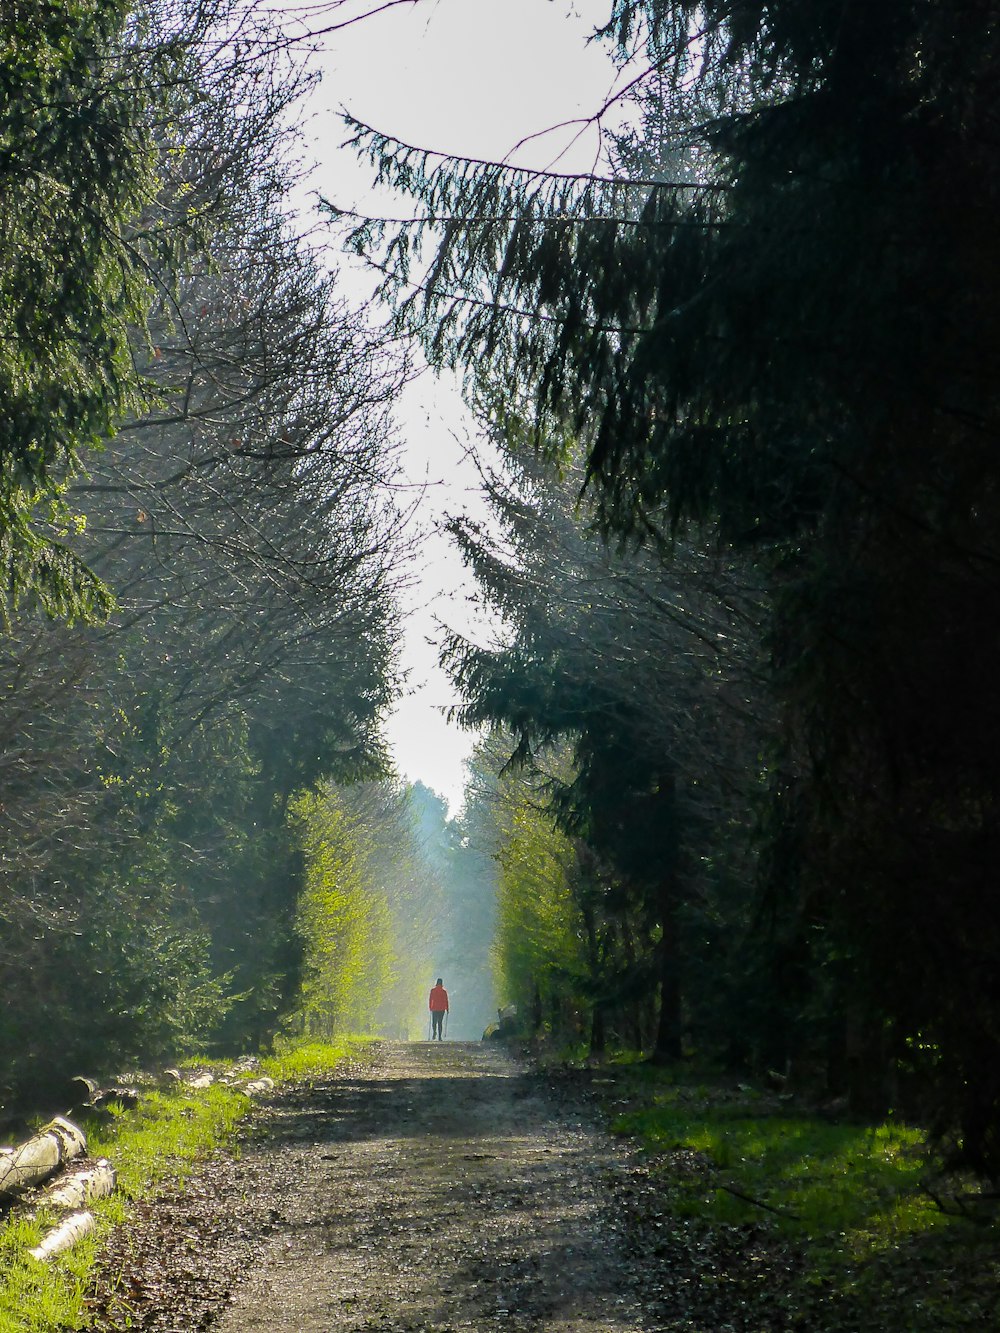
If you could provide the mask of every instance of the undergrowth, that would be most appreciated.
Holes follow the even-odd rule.
[[[276,1042],[274,1054],[261,1061],[263,1071],[277,1081],[312,1082],[332,1074],[357,1052],[361,1039],[346,1038],[336,1042],[294,1042],[280,1039]]]
[[[689,1226],[693,1235],[727,1232],[730,1241],[753,1233],[755,1249],[778,1275],[770,1293],[794,1328],[919,1331],[1000,1328],[1000,1261],[997,1244],[1000,1229],[984,1207],[977,1223],[941,1209],[925,1185],[936,1169],[919,1129],[891,1120],[875,1125],[833,1118],[746,1086],[694,1078],[628,1063],[606,1071],[613,1130],[632,1136],[647,1150],[664,1211]],[[952,1181],[949,1188],[975,1200],[978,1184]]]

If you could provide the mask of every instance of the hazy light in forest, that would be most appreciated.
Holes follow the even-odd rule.
[[[370,189],[371,172],[339,147],[347,134],[338,114],[342,107],[359,119],[408,142],[454,154],[511,160],[524,165],[586,171],[595,168],[599,136],[592,127],[568,126],[534,139],[536,133],[591,114],[605,102],[616,76],[605,49],[585,42],[595,26],[607,18],[610,0],[424,0],[415,7],[399,6],[324,39],[316,59],[324,77],[310,104],[309,132],[319,164],[310,187],[345,207],[399,209],[401,204]],[[388,735],[400,772],[410,780],[420,780],[446,798],[454,814],[462,801],[463,767],[474,738],[446,722],[442,711],[457,700],[437,661],[435,620],[464,631],[470,622],[469,586],[458,560],[440,536],[427,541],[417,582],[409,596],[404,664],[410,675],[409,688],[389,720]],[[419,519],[426,528],[441,514],[464,512],[473,501],[474,468],[461,466],[462,440],[475,430],[453,385],[424,379],[405,394],[398,415],[405,443],[408,481],[427,485]],[[287,3],[279,7],[313,29],[344,19],[348,8]]]

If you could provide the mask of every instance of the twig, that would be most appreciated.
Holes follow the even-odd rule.
[[[775,1207],[730,1185],[722,1184],[719,1188],[748,1203],[766,1210],[779,1216],[787,1217],[796,1220],[801,1220],[801,1215],[782,1208]]]

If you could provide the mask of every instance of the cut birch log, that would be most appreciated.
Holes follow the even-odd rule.
[[[79,1209],[92,1199],[106,1197],[114,1191],[116,1183],[116,1172],[107,1160],[102,1158],[90,1169],[74,1173],[61,1181],[44,1196],[42,1202],[48,1206],[73,1209]]]
[[[56,1117],[31,1139],[16,1148],[0,1152],[0,1194],[10,1194],[41,1183],[68,1161],[86,1152],[86,1140],[83,1131],[70,1121],[62,1117]]]
[[[273,1089],[275,1085],[273,1079],[265,1075],[244,1085],[242,1090],[250,1097],[260,1095]]]
[[[111,1108],[120,1109],[133,1108],[139,1104],[142,1095],[138,1087],[130,1083],[118,1082],[110,1086],[102,1087],[92,1079],[76,1075],[71,1081],[80,1085],[86,1092],[86,1099],[78,1105],[78,1110],[105,1112]]]
[[[33,1258],[43,1262],[70,1248],[95,1228],[95,1219],[91,1213],[83,1211],[71,1215],[55,1229],[47,1233],[39,1245],[27,1251]]]

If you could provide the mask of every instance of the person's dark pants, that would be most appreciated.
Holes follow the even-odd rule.
[[[432,1025],[432,1041],[435,1037],[439,1040],[442,1040],[442,1032],[444,1016],[445,1011],[431,1011]]]

